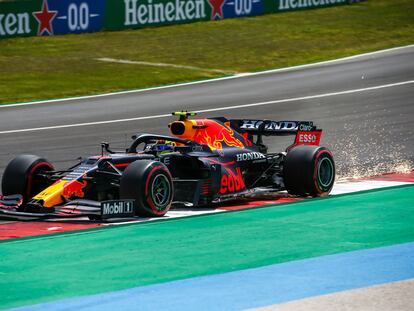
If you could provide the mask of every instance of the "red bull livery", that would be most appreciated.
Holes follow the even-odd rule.
[[[84,159],[67,170],[55,170],[54,166],[43,158],[32,155],[21,155],[12,160],[5,169],[2,181],[2,195],[0,199],[0,218],[22,218],[87,216],[92,219],[135,217],[159,217],[165,215],[172,206],[209,206],[230,200],[246,199],[263,195],[268,197],[286,190],[291,196],[326,196],[331,191],[335,178],[335,167],[332,153],[326,148],[319,146],[322,132],[310,121],[284,121],[214,118],[192,118],[196,113],[174,112],[179,119],[168,124],[171,135],[142,134],[133,136],[133,142],[127,150],[113,152],[107,143],[101,143],[102,154]],[[271,153],[263,142],[263,136],[280,136],[295,135],[294,143],[281,152]]]

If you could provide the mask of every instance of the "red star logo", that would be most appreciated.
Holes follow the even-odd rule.
[[[222,8],[224,4],[225,0],[208,0],[209,3],[212,9],[211,20],[214,20],[217,16],[221,19],[223,19],[224,18]]]
[[[44,34],[47,31],[49,35],[53,35],[53,29],[52,22],[58,13],[57,11],[49,11],[48,4],[47,0],[43,0],[42,11],[32,13],[33,15],[39,23],[38,31],[37,35],[40,36]]]

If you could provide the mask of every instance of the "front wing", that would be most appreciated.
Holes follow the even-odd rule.
[[[27,220],[55,218],[88,217],[92,219],[105,219],[116,218],[135,217],[135,205],[133,200],[116,200],[99,202],[91,200],[77,200],[71,201],[63,205],[54,207],[49,209],[44,209],[41,211],[23,211],[25,206],[24,206],[22,197],[19,195],[15,195],[11,196],[0,197],[0,218],[4,219],[23,220]]]

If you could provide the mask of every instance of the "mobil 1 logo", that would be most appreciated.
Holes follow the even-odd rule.
[[[101,204],[102,215],[102,219],[117,218],[119,218],[134,217],[135,213],[135,200],[113,200],[109,201],[103,201]]]

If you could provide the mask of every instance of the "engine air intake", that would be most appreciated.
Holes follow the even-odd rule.
[[[185,126],[184,122],[179,121],[175,121],[170,124],[170,130],[173,135],[183,135],[185,132],[186,127]]]

